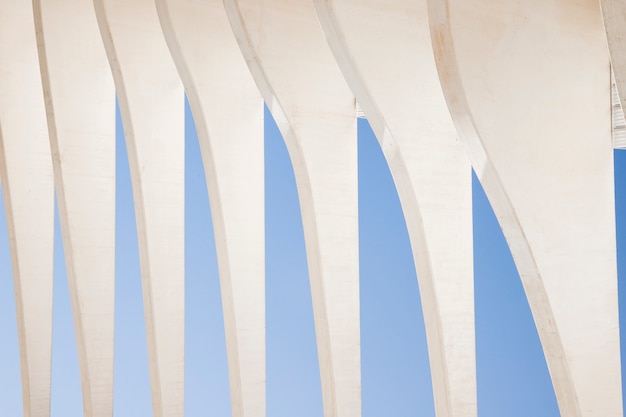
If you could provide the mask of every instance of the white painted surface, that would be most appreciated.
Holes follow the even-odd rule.
[[[429,0],[431,28],[440,77],[452,115],[509,244],[523,283],[542,343],[562,416],[578,417],[622,417],[615,235],[613,153],[611,140],[609,63],[599,3],[589,0],[575,2],[559,0],[521,2],[510,0],[494,3],[483,0]]]
[[[93,3],[79,0],[40,1],[34,0],[33,5],[41,71],[52,154],[55,184],[74,319],[83,393],[83,404],[86,417],[112,417],[113,369],[115,202],[115,92],[110,70],[96,20]]]
[[[0,15],[0,100],[0,174],[6,214],[16,299],[18,336],[20,348],[21,374],[23,398],[23,412],[25,417],[48,417],[50,413],[50,400],[52,325],[54,200],[52,165],[39,67],[31,2],[8,0],[3,3]]]
[[[391,3],[385,0],[363,2],[359,0],[316,0],[316,7],[329,44],[381,144],[398,190],[410,236],[419,283],[427,335],[436,412],[439,417],[468,417],[477,415],[474,320],[471,166],[459,142],[440,87],[431,44],[426,1],[399,0]]]
[[[260,2],[253,0],[225,0],[224,4],[233,29],[253,76],[283,135],[294,167],[303,221],[311,286],[325,417],[355,417],[361,415],[358,244],[357,145],[355,100],[344,80],[320,29],[312,2],[283,0],[270,2]]]
[[[184,84],[195,121],[202,154],[210,200],[218,260],[225,325],[227,352],[233,417],[264,417],[266,412],[265,363],[265,249],[263,102],[236,42],[220,0],[196,0],[183,2],[176,0],[158,0],[157,4],[162,26],[171,52]]]
[[[95,8],[116,87],[124,128],[129,158],[137,222],[152,399],[153,415],[157,417],[182,417],[184,413],[184,220],[184,95],[183,88],[162,33],[155,4],[152,0],[94,0]]]

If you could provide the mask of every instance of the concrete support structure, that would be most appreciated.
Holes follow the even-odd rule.
[[[184,194],[185,187],[184,180],[184,92],[161,29],[154,0],[94,0],[96,13],[115,82],[128,151],[135,205],[139,247],[153,411],[154,417],[182,417],[184,413]]]
[[[3,3],[0,15],[0,100],[0,174],[6,214],[15,290],[23,399],[23,416],[28,417],[48,417],[50,413],[50,399],[52,324],[54,203],[52,163],[47,129],[45,108],[39,68],[32,7],[32,3],[18,0],[9,0]]]
[[[626,106],[626,0],[394,0],[184,0],[5,0],[0,11],[0,169],[14,273],[25,416],[49,417],[52,321],[53,191],[56,187],[76,334],[86,417],[112,417],[113,371],[115,200],[115,80],[127,139],[137,219],[154,413],[156,417],[184,416],[184,84],[198,129],[213,217],[224,310],[233,416],[262,417],[266,415],[263,98],[267,102],[285,139],[294,168],[302,210],[326,417],[361,417],[356,96],[377,135],[392,172],[404,210],[420,284],[438,417],[476,417],[476,399],[471,230],[471,180],[468,159],[459,149],[458,134],[497,215],[517,265],[540,336],[563,417],[622,417],[616,258],[609,49],[616,80],[615,109]],[[626,137],[623,113],[613,114],[614,137]]]
[[[233,29],[254,78],[284,137],[294,168],[302,213],[313,303],[325,417],[356,417],[361,415],[360,366],[358,242],[357,147],[355,101],[327,45],[318,23],[312,2],[285,0],[262,2],[254,0],[225,0],[224,4]]]
[[[265,254],[263,101],[246,65],[228,22],[221,0],[196,0],[182,2],[178,0],[157,0],[159,15],[167,42],[185,87],[196,125],[203,159],[214,228],[222,295],[233,417],[265,417],[266,400],[265,377]]]
[[[542,343],[562,416],[574,417],[622,417],[619,335],[617,295],[613,169],[613,154],[611,140],[609,63],[599,3],[593,0],[501,1],[496,4],[485,0],[429,0],[431,31],[441,82],[454,120],[505,234],[520,274]]]
[[[436,412],[439,417],[468,417],[477,416],[474,324],[472,213],[471,167],[463,149],[457,139],[457,134],[440,87],[431,44],[426,0],[418,1],[401,0],[390,3],[385,0],[366,2],[359,0],[315,0],[317,11],[330,46],[350,86],[380,142],[393,176],[404,211],[413,250],[426,326]]]
[[[83,393],[83,403],[86,417],[112,417],[113,367],[115,205],[115,95],[114,86],[92,3],[80,0],[67,0],[53,1],[33,0],[35,23],[52,156],[54,175],[74,319]]]

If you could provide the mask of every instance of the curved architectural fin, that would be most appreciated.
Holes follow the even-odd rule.
[[[79,0],[44,1],[33,0],[33,5],[43,88],[44,92],[55,182],[75,327],[83,393],[83,403],[86,417],[112,417],[114,326],[115,204],[115,90],[92,3]]]
[[[431,44],[426,1],[401,0],[390,3],[385,0],[366,2],[358,0],[315,0],[317,11],[329,44],[351,88],[374,130],[385,154],[399,194],[409,231],[418,278],[426,327],[436,411],[439,417],[470,417],[477,415],[474,325],[472,207],[471,168],[467,157],[459,142],[440,87]]]
[[[154,417],[182,417],[184,412],[184,165],[184,95],[183,88],[162,33],[154,0],[94,0],[96,12],[116,87],[128,151],[136,214],[138,234],[153,410]]]
[[[302,213],[311,286],[325,417],[354,417],[361,416],[358,246],[357,142],[355,101],[327,45],[316,17],[313,3],[287,0],[260,2],[253,0],[225,0],[224,4],[232,26],[251,71],[284,137],[294,168]]]
[[[622,417],[616,261],[613,153],[611,140],[609,63],[598,2],[591,0],[575,2],[560,0],[518,2],[507,0],[495,4],[482,0],[428,0],[433,44],[441,81],[451,113],[505,235],[519,271],[541,340],[562,416],[573,417]]]
[[[0,15],[0,122],[0,170],[11,253],[16,300],[23,397],[23,411],[25,417],[48,417],[50,413],[53,271],[54,195],[52,165],[46,121],[45,108],[40,76],[32,6],[28,1],[10,0],[3,3]]]
[[[169,47],[185,87],[196,125],[204,164],[213,220],[223,305],[233,417],[265,417],[265,270],[263,101],[254,83],[228,23],[221,0],[186,1],[172,0],[156,0],[160,19]]]

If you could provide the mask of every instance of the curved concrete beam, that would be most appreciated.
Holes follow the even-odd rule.
[[[94,0],[96,13],[115,82],[128,151],[136,214],[139,246],[153,410],[154,417],[182,417],[184,412],[184,165],[184,91],[161,30],[154,0]]]
[[[544,350],[562,416],[573,417],[622,416],[616,261],[613,160],[609,103],[610,98],[609,63],[599,6],[595,0],[573,2],[566,0],[528,1],[504,0],[495,5],[485,0],[428,0],[432,36],[441,82],[453,117],[509,244],[524,286]]]
[[[46,123],[46,115],[40,76],[32,8],[32,3],[18,0],[10,0],[3,3],[0,19],[0,126],[0,173],[6,213],[16,298],[18,336],[20,348],[21,374],[23,397],[23,412],[25,417],[48,417],[50,413],[50,398],[52,331],[54,202],[52,163]]]
[[[460,144],[440,87],[430,39],[426,0],[418,1],[401,0],[390,3],[385,0],[365,2],[358,0],[315,0],[317,12],[331,48],[348,82],[380,141],[396,184],[405,215],[414,255],[426,325],[436,410],[439,417],[470,417],[477,415],[474,322],[471,165]]]
[[[186,90],[198,132],[211,206],[222,294],[233,417],[265,417],[265,255],[263,101],[254,83],[228,23],[221,0],[199,0],[182,2],[177,0],[157,0],[159,15],[166,39]]]
[[[39,56],[52,154],[54,176],[74,319],[83,393],[83,403],[86,417],[112,417],[114,323],[115,167],[115,92],[110,70],[98,28],[93,3],[80,0],[43,1],[33,0]]]
[[[355,101],[327,45],[317,20],[312,2],[282,0],[269,2],[250,0],[225,0],[224,4],[236,37],[252,73],[283,135],[293,164],[301,206],[310,276],[325,416],[330,417],[361,416],[359,311],[357,139]]]

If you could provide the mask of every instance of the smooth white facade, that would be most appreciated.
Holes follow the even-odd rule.
[[[49,417],[52,307],[53,190],[58,202],[78,348],[85,417],[112,417],[113,379],[115,200],[115,92],[120,106],[129,155],[136,211],[154,416],[183,417],[184,408],[184,91],[188,97],[198,131],[215,230],[223,305],[233,416],[262,417],[266,416],[263,101],[268,105],[285,139],[296,177],[306,241],[325,417],[360,417],[361,407],[356,101],[361,105],[378,138],[394,178],[407,223],[420,286],[438,417],[477,416],[472,246],[470,161],[488,196],[511,248],[540,336],[562,415],[574,417],[622,417],[611,119],[611,61],[622,106],[626,92],[626,55],[622,52],[626,26],[624,0],[502,0],[496,4],[482,0],[359,1],[355,0],[98,0],[6,1],[0,12],[0,173],[10,238],[15,285],[25,416]]]

